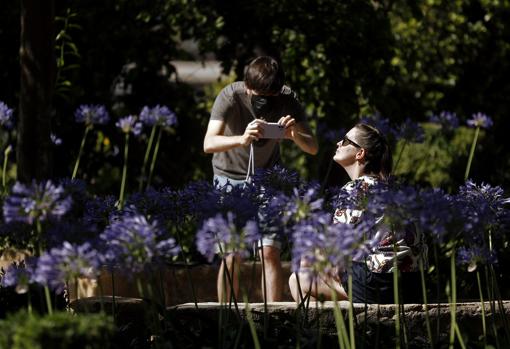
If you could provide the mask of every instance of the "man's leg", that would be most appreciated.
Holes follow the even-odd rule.
[[[231,253],[222,261],[220,267],[217,278],[217,288],[218,302],[222,303],[226,303],[230,302],[231,292],[231,286],[229,280],[229,276],[232,283],[235,297],[238,301],[239,287],[239,281],[238,276],[240,272],[241,261],[241,257],[237,254]]]
[[[264,269],[262,273],[262,294],[264,297],[264,286],[266,291],[266,300],[269,302],[281,301],[283,294],[283,274],[280,257],[280,249],[274,246],[262,246],[263,250],[259,249],[260,258],[264,263]]]

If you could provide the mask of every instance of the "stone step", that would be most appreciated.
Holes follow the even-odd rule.
[[[215,336],[220,322],[224,320],[224,326],[230,326],[234,331],[239,320],[246,323],[247,308],[260,335],[266,327],[270,337],[285,341],[287,336],[294,331],[298,322],[300,328],[320,330],[322,336],[334,344],[337,333],[334,312],[334,302],[311,302],[306,310],[300,307],[294,302],[252,303],[247,304],[241,303],[232,307],[213,302],[193,304],[189,303],[169,307],[166,314],[174,325],[202,335]],[[395,333],[396,305],[354,304],[353,309],[356,334],[367,344],[385,343],[392,347]],[[406,331],[409,347],[428,347],[428,338],[426,326],[426,307],[422,304],[401,305],[399,315],[402,322],[401,331]],[[478,302],[456,303],[456,320],[465,340],[477,342],[482,334],[482,303]],[[117,321],[123,324],[133,321],[139,326],[144,327],[143,319],[148,319],[151,309],[155,309],[150,303],[138,299],[116,298]],[[427,308],[434,340],[440,346],[448,342],[451,319],[450,304],[430,304]],[[503,337],[505,323],[510,324],[510,301],[504,301],[499,304],[483,303],[488,334],[496,332]],[[98,311],[102,308],[111,314],[113,297],[94,297],[74,301],[70,306],[77,312]],[[337,302],[347,324],[348,319],[349,303],[345,301]]]

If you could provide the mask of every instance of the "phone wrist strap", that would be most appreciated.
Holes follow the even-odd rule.
[[[250,146],[250,151],[248,165],[247,174],[245,180],[246,183],[248,183],[251,175],[253,175],[255,172],[254,159],[254,152],[253,143],[251,143]]]

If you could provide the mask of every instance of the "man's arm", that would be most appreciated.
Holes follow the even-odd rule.
[[[260,120],[256,120],[248,125],[243,135],[226,136],[224,135],[225,125],[225,121],[221,120],[210,120],[207,129],[203,145],[205,153],[210,153],[223,152],[237,147],[249,145],[252,141],[259,139],[262,133],[261,125],[264,121]]]
[[[288,115],[279,120],[280,124],[285,126],[285,138],[293,140],[296,145],[303,151],[312,155],[316,155],[318,151],[318,146],[317,141],[306,120],[296,123],[295,119]]]

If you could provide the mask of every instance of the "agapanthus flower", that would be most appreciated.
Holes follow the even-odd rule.
[[[173,238],[165,236],[164,231],[157,222],[149,222],[144,215],[127,212],[111,223],[100,236],[105,245],[105,260],[112,266],[118,265],[122,267],[124,271],[130,274],[140,272],[149,267],[154,263],[162,263],[167,259],[174,256],[179,252],[179,248]]]
[[[252,183],[265,200],[266,199],[270,198],[281,192],[288,195],[292,193],[294,189],[299,187],[299,177],[297,172],[287,169],[279,165],[276,165],[269,169],[257,169],[255,173],[252,177]]]
[[[58,146],[62,144],[62,139],[57,136],[56,134],[52,133],[50,135],[51,142],[55,145]]]
[[[385,118],[382,117],[379,113],[375,113],[374,115],[367,116],[360,119],[360,122],[368,124],[378,129],[381,133],[387,137],[392,137],[396,134],[396,130],[391,126],[390,121],[389,119]]]
[[[247,250],[262,237],[260,236],[256,222],[251,220],[242,225],[236,224],[236,218],[233,213],[229,212],[224,216],[219,214],[214,217],[205,220],[202,226],[198,231],[196,237],[196,243],[198,251],[211,262],[217,252],[223,253],[232,252],[236,252],[243,256],[247,256],[249,254]],[[219,247],[221,244],[221,250]]]
[[[8,129],[11,129],[13,125],[13,110],[7,106],[4,102],[0,101],[0,126],[4,127]]]
[[[173,221],[177,220],[176,214],[177,210],[173,193],[165,190],[159,191],[152,188],[149,188],[142,193],[136,193],[130,196],[126,202],[125,208],[126,212],[135,208],[137,212],[160,222],[165,222],[169,220]]]
[[[15,287],[16,293],[21,294],[28,292],[30,284],[34,282],[34,277],[33,279],[35,265],[35,261],[32,257],[20,262],[15,262],[8,266],[4,273],[1,277],[0,282],[1,287]]]
[[[80,123],[84,123],[87,125],[101,124],[105,124],[109,122],[110,118],[105,106],[101,105],[81,105],[75,112],[75,118],[76,122]]]
[[[346,133],[346,132],[345,128],[332,128],[322,121],[321,123],[318,123],[317,130],[317,135],[321,137],[320,138],[332,143],[335,143],[339,141]]]
[[[105,227],[109,223],[111,215],[116,212],[117,208],[116,207],[117,198],[111,195],[101,197],[96,197],[90,200],[85,203],[85,209],[84,213],[83,218],[84,223],[94,226]]]
[[[509,211],[505,206],[505,201],[502,188],[498,186],[494,187],[488,184],[484,184],[478,185],[473,182],[468,180],[465,185],[460,187],[459,192],[454,198],[454,202],[458,211],[458,215],[462,217],[463,230],[466,232],[465,238],[470,240],[477,239],[483,240],[483,235],[488,229],[492,230],[494,237],[496,237],[503,231],[502,227],[507,227],[509,219]]]
[[[45,181],[40,183],[34,182],[30,185],[26,185],[18,182],[13,186],[11,194],[6,199],[3,206],[4,219],[7,223],[12,222],[24,222],[28,224],[32,224],[36,221],[45,221],[49,219],[59,219],[69,211],[72,204],[72,200],[70,196],[66,195],[63,187],[54,185],[51,181]]]
[[[468,248],[466,247],[462,247],[457,250],[457,264],[462,265],[467,265],[467,269],[470,273],[477,269],[478,265],[495,264],[498,262],[495,253],[492,252],[485,246],[474,245]]]
[[[177,118],[174,112],[170,110],[167,106],[156,105],[155,107],[151,108],[145,106],[142,110],[140,114],[140,119],[144,124],[148,126],[152,126],[157,125],[166,128],[174,127],[177,123]]]
[[[301,221],[307,219],[311,215],[323,211],[324,199],[321,197],[319,188],[313,186],[301,191],[295,188],[292,195],[288,196],[283,194],[276,195],[265,204],[260,207],[259,212],[259,221],[261,231],[265,233],[274,233],[291,235],[295,225]]]
[[[81,245],[74,245],[66,241],[59,248],[53,248],[48,252],[39,257],[37,263],[33,278],[35,282],[49,287],[60,294],[64,289],[65,283],[69,281],[74,282],[80,277],[91,278],[95,278],[98,276],[102,258],[99,252],[92,248],[88,242]]]
[[[137,136],[141,133],[143,126],[141,122],[137,122],[137,117],[132,115],[125,117],[118,120],[115,125],[122,130],[123,133],[132,133],[136,136]]]
[[[445,111],[441,111],[438,116],[435,114],[429,117],[430,122],[439,124],[443,130],[447,131],[451,131],[458,128],[459,126],[459,120],[457,116],[454,112]]]
[[[401,139],[408,142],[421,143],[424,141],[425,135],[423,128],[420,125],[409,118],[408,118],[398,127],[396,135],[397,139]]]
[[[356,225],[346,224],[332,224],[332,215],[321,212],[312,215],[296,224],[292,235],[293,239],[292,260],[292,270],[295,272],[299,271],[301,261],[305,261],[310,266],[314,274],[335,272],[337,268],[347,267],[349,260],[359,260],[368,253],[370,242],[365,240],[365,231]],[[367,228],[363,224],[362,228]]]
[[[491,127],[492,127],[493,123],[492,119],[488,116],[485,114],[479,112],[472,115],[471,119],[468,120],[467,123],[468,126],[476,128],[478,127],[487,129]]]
[[[208,203],[217,202],[219,195],[219,191],[208,181],[196,181],[190,183],[176,193],[176,199],[177,205],[183,217],[185,216],[202,217],[203,214],[201,210]]]

